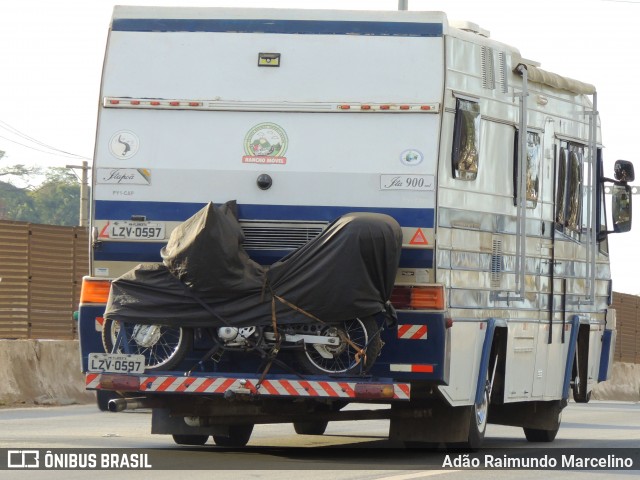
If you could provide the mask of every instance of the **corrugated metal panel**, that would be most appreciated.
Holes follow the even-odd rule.
[[[77,326],[72,314],[78,306],[82,277],[89,273],[88,233],[86,228],[28,224],[21,222],[0,221],[0,315],[0,338],[33,338],[68,339],[77,337]]]
[[[617,335],[615,355],[614,358],[618,361],[632,363],[640,363],[640,297],[631,295],[614,292],[613,299],[613,306],[616,310],[617,326]]]
[[[27,224],[9,221],[0,221],[0,338],[28,338],[28,312],[29,290],[28,278],[29,232]]]

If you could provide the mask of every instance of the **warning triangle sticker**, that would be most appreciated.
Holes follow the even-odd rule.
[[[409,243],[411,245],[427,245],[428,243],[426,237],[422,231],[419,227],[416,232],[412,238]]]

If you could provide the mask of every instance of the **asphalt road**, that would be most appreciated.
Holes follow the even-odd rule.
[[[348,480],[369,478],[391,480],[409,480],[442,476],[447,479],[486,478],[545,478],[610,478],[616,476],[639,475],[640,471],[609,471],[594,469],[590,471],[530,470],[459,470],[455,468],[440,469],[445,453],[420,450],[408,450],[387,440],[388,421],[380,420],[330,423],[325,436],[297,436],[291,425],[257,425],[247,447],[243,449],[227,449],[215,446],[211,440],[203,447],[176,446],[170,436],[150,435],[150,414],[145,410],[116,413],[101,412],[93,405],[78,406],[0,409],[0,448],[16,450],[66,448],[65,452],[94,452],[87,449],[128,448],[132,452],[142,453],[146,449],[153,449],[154,461],[178,470],[126,471],[103,470],[90,472],[91,478],[151,478],[157,480],[188,476],[189,480],[200,478],[265,479],[315,479]],[[564,410],[562,425],[555,442],[551,444],[528,444],[520,428],[489,425],[484,449],[476,454],[482,456],[484,452],[511,457],[518,454],[516,449],[534,447],[536,451],[554,456],[568,449],[589,449],[578,451],[590,455],[608,449],[631,449],[640,453],[640,403],[592,402],[586,405],[571,404]],[[61,470],[24,470],[0,470],[0,479],[45,478],[49,480],[73,478],[89,478],[87,471]],[[461,453],[450,455],[452,461],[465,459]]]

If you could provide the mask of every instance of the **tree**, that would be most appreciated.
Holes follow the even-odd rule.
[[[78,224],[78,217],[80,202],[80,186],[76,177],[72,172],[64,168],[49,168],[44,171],[45,181],[38,186],[19,188],[8,182],[0,181],[0,218],[35,223],[74,226]],[[0,177],[7,176],[19,177],[22,183],[29,182],[35,175],[43,173],[40,168],[27,168],[21,165],[16,165],[0,169]]]
[[[19,188],[7,182],[0,181],[0,219],[5,219],[37,223],[38,217],[34,208],[33,200],[29,195],[27,190]]]

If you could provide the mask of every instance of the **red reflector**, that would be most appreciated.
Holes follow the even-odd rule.
[[[158,101],[152,101],[151,100],[150,105],[157,106],[161,105],[160,104],[160,102]]]
[[[198,102],[189,102],[189,106],[200,106],[200,103]]]
[[[410,106],[408,105],[401,105],[399,108],[402,110],[409,110],[410,108]]]
[[[390,108],[390,106],[388,105],[381,105],[380,108],[382,110],[389,110]]]
[[[132,100],[130,103],[133,105],[140,105],[140,101],[138,100]]]
[[[110,100],[110,104],[111,104],[115,105],[120,103],[120,101],[118,100]]]
[[[394,397],[394,389],[393,385],[387,384],[356,384],[354,389],[355,397],[361,399],[388,399]]]
[[[361,108],[361,110],[371,110],[371,106],[367,105],[362,105]]]
[[[140,386],[139,378],[125,375],[118,375],[102,374],[100,378],[99,385],[100,390],[101,389],[123,391],[138,391]]]
[[[453,325],[453,319],[451,318],[446,318],[445,321],[445,328],[448,329],[452,327]]]
[[[168,103],[172,106],[179,106],[180,104],[181,103],[176,101],[172,101]]]
[[[413,364],[411,367],[411,371],[415,373],[433,373],[434,369],[433,370],[433,365],[427,365]]]
[[[341,105],[337,108],[344,110],[349,110],[351,108],[350,105]]]
[[[425,105],[424,105],[420,107],[422,111],[423,110],[431,110],[431,106]]]

